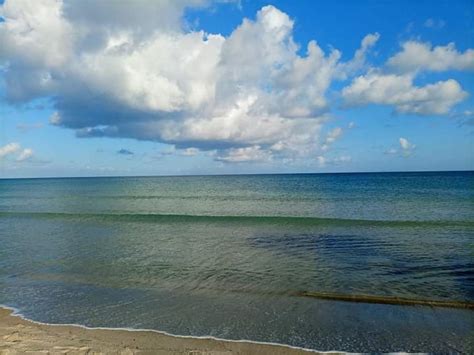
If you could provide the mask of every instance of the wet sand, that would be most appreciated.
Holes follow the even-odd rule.
[[[170,354],[298,354],[318,354],[314,352],[276,345],[247,342],[226,341],[207,338],[178,337],[152,331],[136,331],[104,329],[94,329],[71,325],[50,325],[33,322],[12,314],[11,310],[0,307],[0,354],[22,354],[26,353],[37,354]]]

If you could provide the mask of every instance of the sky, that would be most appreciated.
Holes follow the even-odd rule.
[[[431,1],[385,0],[294,1],[170,0],[98,1],[88,0],[0,0],[0,177],[102,176],[390,171],[474,170],[474,2],[470,0]]]

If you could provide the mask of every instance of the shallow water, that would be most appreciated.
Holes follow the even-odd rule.
[[[300,297],[303,291],[392,296],[436,300],[474,301],[474,173],[419,173],[288,175],[0,180],[0,303],[15,307],[32,319],[55,323],[75,323],[93,326],[147,328],[185,335],[210,335],[222,338],[275,342],[324,350],[371,351],[469,351],[473,349],[474,313],[470,310],[340,302]]]

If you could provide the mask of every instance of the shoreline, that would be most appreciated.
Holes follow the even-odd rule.
[[[91,354],[104,353],[136,354],[140,353],[167,354],[248,354],[256,353],[261,354],[291,355],[295,354],[343,354],[344,352],[331,351],[323,352],[283,344],[249,341],[251,340],[229,340],[206,336],[199,337],[174,335],[161,331],[148,329],[89,327],[77,324],[54,324],[38,322],[24,317],[17,309],[0,304],[0,354],[51,351],[57,353]]]

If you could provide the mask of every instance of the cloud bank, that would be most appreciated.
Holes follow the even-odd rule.
[[[312,156],[316,159],[342,136],[342,128],[324,133],[325,123],[331,119],[331,103],[328,92],[335,81],[353,80],[341,91],[341,98],[349,107],[371,103],[390,105],[398,112],[421,114],[445,114],[467,95],[456,81],[451,79],[419,87],[412,83],[418,70],[472,69],[472,49],[460,54],[453,45],[432,48],[425,44],[414,42],[404,43],[401,52],[388,60],[386,67],[392,69],[371,68],[368,72],[367,54],[380,38],[379,34],[373,33],[361,39],[360,47],[349,61],[341,61],[341,52],[335,49],[326,52],[313,40],[303,49],[293,39],[293,19],[273,6],[266,6],[257,12],[255,19],[246,19],[227,36],[187,30],[182,18],[185,8],[206,6],[210,2],[196,0],[123,2],[119,1],[17,0],[5,2],[0,11],[4,21],[0,23],[0,60],[3,64],[5,84],[8,102],[23,103],[41,97],[50,97],[57,111],[50,118],[51,124],[75,130],[77,137],[124,137],[172,144],[190,156],[202,150],[210,151],[216,160],[224,162],[253,162],[276,159],[295,159]]]

